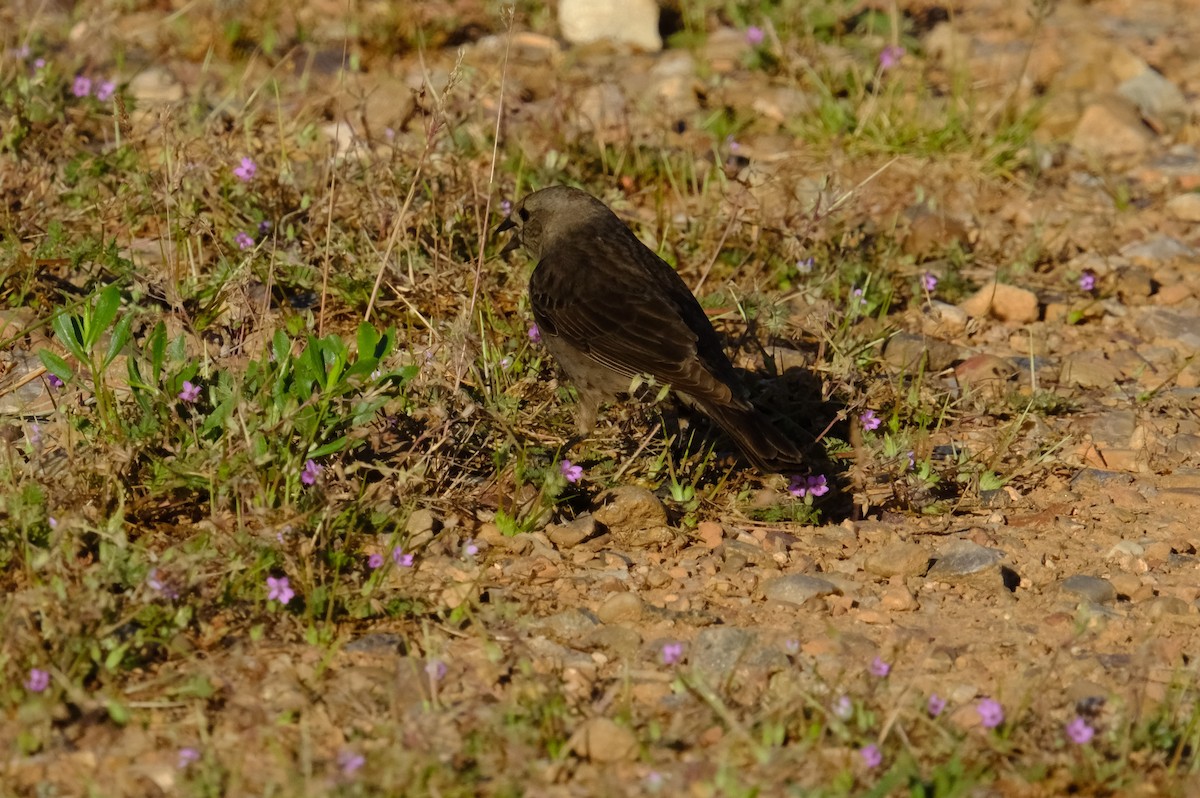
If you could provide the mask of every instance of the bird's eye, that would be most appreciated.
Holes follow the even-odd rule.
[[[530,215],[528,210],[523,207],[518,210],[518,215],[523,222],[528,221]]]

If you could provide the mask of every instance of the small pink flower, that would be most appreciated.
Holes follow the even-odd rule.
[[[898,65],[906,53],[906,50],[902,47],[894,45],[889,45],[881,51],[879,58],[880,69],[884,71],[890,70]]]
[[[1091,292],[1095,289],[1096,283],[1096,274],[1090,270],[1085,270],[1080,276],[1078,280],[1078,284],[1081,290],[1085,292]]]
[[[1080,716],[1076,716],[1071,722],[1066,725],[1065,730],[1066,736],[1073,742],[1078,745],[1085,745],[1091,741],[1095,733],[1094,728],[1088,724],[1086,720]]]
[[[891,665],[878,656],[874,658],[869,667],[870,673],[876,677],[883,678],[889,675]]]
[[[931,694],[928,699],[927,704],[927,711],[930,716],[936,718],[943,712],[946,706],[946,700],[940,697],[936,694]]]
[[[879,766],[883,760],[882,754],[877,745],[871,744],[860,749],[860,754],[865,765],[868,769],[873,769]]]
[[[290,586],[289,580],[287,576],[278,578],[272,577],[267,577],[268,595],[268,601],[275,600],[279,601],[281,605],[285,606],[294,598],[295,594],[293,590]]]
[[[234,237],[234,242],[242,251],[252,248],[255,243],[253,237],[245,231],[239,231]]]
[[[745,32],[745,39],[748,44],[753,47],[760,45],[764,41],[765,35],[763,29],[758,26],[749,26]]]
[[[569,460],[564,459],[560,463],[560,470],[562,474],[568,482],[573,483],[579,482],[583,474],[583,470],[581,466],[575,465]]]
[[[23,684],[29,691],[37,693],[42,692],[48,688],[50,681],[50,675],[47,671],[37,668],[31,668],[27,679]]]
[[[992,729],[1000,725],[1004,720],[1004,711],[1002,705],[998,702],[991,698],[984,698],[977,704],[977,709],[982,725],[986,728]]]
[[[878,418],[873,410],[869,409],[860,414],[859,418],[864,430],[872,431],[878,428],[881,424],[881,420]]]
[[[92,87],[92,83],[91,79],[83,75],[76,75],[72,84],[71,92],[75,97],[79,98],[88,97],[91,93]]]
[[[939,281],[936,275],[935,276],[932,272],[926,271],[923,275],[921,280],[922,288],[927,292],[932,293],[936,288]]]
[[[195,402],[200,398],[201,390],[200,386],[189,381],[185,380],[177,397],[182,401],[189,404]]]
[[[64,385],[64,381],[54,374],[47,374],[47,381],[52,389],[61,389]]]
[[[305,464],[300,476],[301,482],[307,486],[311,486],[315,484],[324,468],[323,466],[317,463],[312,459],[308,459]]]
[[[528,328],[528,336],[531,341],[536,344],[541,343],[541,334],[537,324],[535,323]]]
[[[444,678],[448,669],[446,663],[440,660],[432,660],[426,663],[425,668],[426,673],[432,681],[437,682]]]
[[[365,763],[365,757],[359,753],[349,749],[343,749],[337,756],[337,764],[343,776],[350,777],[354,775]]]
[[[464,552],[467,557],[475,557],[479,552],[479,546],[472,538],[466,541],[464,548]]]
[[[853,715],[853,704],[850,698],[846,695],[842,695],[833,703],[831,711],[834,716],[843,721],[849,720]]]
[[[177,765],[179,770],[185,769],[191,764],[197,762],[200,758],[200,754],[198,750],[192,747],[183,747],[178,752]]]
[[[661,658],[664,665],[673,665],[677,663],[682,659],[684,647],[681,642],[670,643],[664,644],[661,650]]]
[[[384,559],[382,553],[372,553],[368,559],[368,567],[373,570],[380,568],[384,564]]]
[[[244,182],[248,182],[254,178],[257,172],[257,165],[254,160],[249,157],[243,157],[240,162],[239,166],[234,168],[233,173],[238,179]]]
[[[394,563],[398,566],[408,568],[413,566],[415,556],[411,553],[405,553],[401,547],[395,547],[392,552],[392,558]]]
[[[115,82],[110,80],[106,80],[99,83],[95,88],[94,96],[101,102],[106,102],[111,99],[115,92],[116,86]]]

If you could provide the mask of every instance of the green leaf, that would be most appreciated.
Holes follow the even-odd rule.
[[[103,362],[102,366],[106,367],[117,357],[128,342],[131,336],[131,327],[133,319],[132,315],[127,314],[116,325],[111,336],[110,343]]]
[[[309,452],[308,458],[315,459],[331,454],[342,451],[345,447],[348,439],[347,436],[342,436]]]
[[[159,320],[148,337],[146,343],[146,349],[150,355],[151,379],[155,385],[161,378],[167,342],[165,324]]]
[[[51,325],[58,339],[69,352],[82,362],[86,362],[89,358],[83,344],[83,330],[79,318],[69,314],[61,313],[53,318]]]
[[[92,313],[85,316],[83,345],[88,353],[93,352],[103,332],[110,327],[115,318],[120,306],[120,296],[118,286],[114,283],[105,288],[99,295]]]
[[[48,371],[53,374],[65,383],[73,377],[73,371],[64,359],[55,353],[45,349],[40,349],[38,353],[39,358]]]

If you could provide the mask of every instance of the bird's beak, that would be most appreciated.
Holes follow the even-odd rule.
[[[500,254],[507,254],[521,247],[520,234],[515,234],[502,249]],[[516,227],[516,223],[509,217],[504,220],[496,229],[496,234],[502,233]]]

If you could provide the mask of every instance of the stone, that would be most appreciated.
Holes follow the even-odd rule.
[[[768,600],[800,605],[812,598],[841,592],[831,581],[803,574],[793,574],[773,578],[766,580],[761,584],[764,597]]]
[[[568,746],[577,756],[594,762],[609,763],[634,760],[638,749],[637,738],[629,729],[608,718],[596,717],[586,721],[577,728],[568,741]]]
[[[883,358],[888,364],[905,371],[914,372],[920,370],[939,372],[947,368],[955,361],[967,356],[966,351],[955,345],[931,337],[905,332],[898,332],[889,339],[884,348]]]
[[[1134,104],[1123,98],[1112,96],[1086,107],[1073,132],[1071,143],[1074,148],[1088,155],[1103,157],[1112,157],[1132,155],[1145,151],[1154,140],[1154,134],[1143,122]]]
[[[931,558],[930,552],[922,545],[912,542],[893,542],[867,556],[864,567],[867,572],[881,577],[904,576],[915,576],[923,574],[928,569]]]
[[[1059,377],[1060,382],[1065,385],[1089,388],[1112,388],[1122,376],[1120,368],[1109,362],[1097,353],[1079,352],[1064,357]]]
[[[603,493],[597,499],[599,506],[594,509],[593,514],[595,518],[612,532],[617,534],[666,525],[667,517],[665,506],[650,490],[640,486],[627,485],[614,488]]]
[[[952,581],[996,567],[1005,556],[1004,552],[993,548],[981,546],[971,541],[962,540],[949,543],[937,552],[936,560],[927,573],[927,578],[931,580]]]
[[[989,354],[978,354],[965,360],[954,368],[954,377],[960,387],[1000,388],[1018,373],[1016,366],[1009,360]]]
[[[604,82],[586,87],[577,93],[573,105],[577,118],[577,125],[580,132],[607,134],[620,137],[625,131],[629,113],[625,96],[620,87],[612,83]]]
[[[550,524],[545,529],[546,537],[559,548],[569,548],[578,545],[596,535],[599,531],[596,519],[590,514],[586,513],[564,524]]]
[[[662,41],[659,32],[659,7],[655,0],[607,0],[603,3],[592,0],[561,0],[558,4],[558,22],[562,37],[575,46],[605,40],[630,44],[647,51],[656,52],[662,49]]]
[[[596,611],[597,617],[605,623],[617,623],[627,621],[635,621],[641,618],[644,608],[642,600],[636,593],[628,592],[620,592],[609,596]]]
[[[1096,604],[1104,604],[1116,602],[1118,592],[1108,580],[1098,577],[1080,574],[1068,577],[1060,583],[1060,588],[1065,592]]]
[[[1194,192],[1189,192],[1175,196],[1168,200],[1165,207],[1168,214],[1181,221],[1190,222],[1200,222],[1200,193]]]
[[[722,544],[724,537],[724,531],[721,524],[711,520],[701,522],[697,525],[696,534],[700,541],[701,545],[711,550],[717,548]]]
[[[888,587],[881,596],[879,605],[882,610],[893,612],[907,612],[919,609],[919,603],[909,589],[902,584],[896,584]]]
[[[1186,123],[1189,113],[1188,103],[1180,89],[1154,69],[1148,67],[1122,83],[1116,89],[1117,94],[1129,101],[1136,107],[1141,117],[1145,120],[1158,132],[1176,132]]]
[[[1198,256],[1197,250],[1173,237],[1159,234],[1142,241],[1130,243],[1119,250],[1120,255],[1135,264],[1154,269],[1163,264],[1175,261],[1190,261]]]
[[[1154,337],[1159,341],[1193,353],[1200,348],[1200,318],[1193,314],[1156,307],[1141,308],[1140,317],[1135,320],[1137,328]]]
[[[978,318],[991,316],[1001,321],[1024,323],[1036,321],[1039,315],[1037,295],[1030,290],[1007,284],[993,281],[983,286],[973,295],[958,306],[970,316]]]

